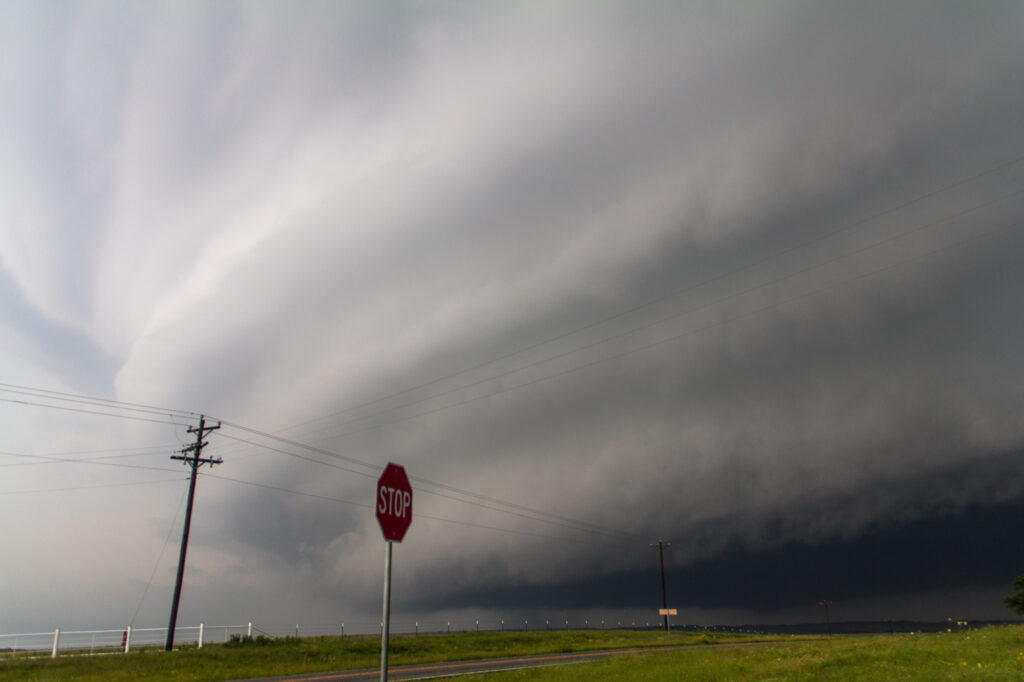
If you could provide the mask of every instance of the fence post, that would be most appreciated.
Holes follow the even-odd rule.
[[[126,629],[125,632],[124,653],[129,653],[131,648],[131,632],[132,628],[130,624]]]
[[[55,631],[53,641],[51,657],[56,659],[57,655],[60,631],[58,627]]]
[[[252,632],[253,626],[252,622],[249,622],[248,624],[247,637],[251,638],[252,636]]]
[[[341,625],[341,636],[344,637],[345,635],[345,626],[343,622]]]
[[[203,648],[204,640],[204,623],[200,623],[199,627],[198,644],[199,649]]]

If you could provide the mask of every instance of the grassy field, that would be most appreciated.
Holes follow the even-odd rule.
[[[159,649],[138,649],[129,654],[83,655],[63,654],[55,660],[43,655],[31,659],[21,655],[0,655],[0,680],[165,680],[209,681],[375,667],[379,665],[380,639],[375,636],[333,637],[250,641],[240,645],[222,644],[205,646],[201,651],[193,646],[169,653]],[[390,643],[390,665],[602,649],[658,646],[716,641],[740,641],[753,639],[752,635],[705,635],[698,633],[672,633],[670,641],[662,632],[652,632],[586,630],[582,631],[497,633],[493,632],[392,636]]]
[[[751,635],[672,633],[671,645],[695,644],[694,649],[658,651],[597,662],[482,676],[475,679],[509,682],[527,680],[943,680],[1011,680],[1024,682],[1024,627],[1010,626],[947,633],[814,637],[762,637]],[[191,648],[169,653],[158,650],[141,650],[128,655],[62,656],[55,660],[8,655],[0,657],[0,679],[55,680],[220,680],[373,667],[379,664],[379,641],[378,637],[345,637],[293,639]],[[392,665],[537,653],[551,653],[625,647],[659,647],[669,643],[661,632],[587,631],[518,633],[462,633],[447,635],[394,636],[391,645]],[[771,640],[761,646],[717,647],[702,645],[750,642]]]
[[[475,680],[498,682],[563,682],[573,680],[647,681],[680,680],[724,681],[739,680],[901,680],[991,680],[1024,681],[1024,629],[1015,625],[952,633],[845,636],[774,642],[767,645],[730,648],[706,647],[688,650],[656,652],[568,666],[481,676]]]

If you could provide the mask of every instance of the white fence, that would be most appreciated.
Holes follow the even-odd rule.
[[[32,633],[0,634],[0,653],[31,652],[49,651],[51,656],[56,657],[60,651],[72,651],[79,653],[130,652],[133,647],[163,646],[166,640],[167,628],[128,628],[116,630],[90,630],[64,631],[57,629],[53,631]],[[229,641],[231,635],[252,635],[255,629],[251,623],[242,625],[204,625],[175,628],[175,644],[193,644],[202,647],[204,643]]]
[[[81,654],[128,653],[134,648],[165,646],[167,628],[129,628],[122,629],[64,631],[59,629],[51,631],[32,633],[0,634],[0,655],[23,652],[56,657],[61,652]],[[487,619],[437,620],[424,621],[400,619],[392,625],[392,633],[420,634],[477,631],[510,631],[589,629],[647,629],[661,627],[661,619],[625,620],[585,619],[572,623],[568,618],[513,619]],[[250,622],[242,625],[205,625],[175,627],[175,645],[195,645],[201,648],[204,644],[229,642],[232,635],[255,637],[263,636],[272,638],[293,637],[346,636],[345,622],[333,624],[254,624]],[[348,634],[379,634],[382,623],[369,621],[361,621],[349,624]],[[673,624],[672,628],[689,629]]]

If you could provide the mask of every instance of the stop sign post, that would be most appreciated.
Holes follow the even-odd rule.
[[[381,652],[381,667],[380,678],[381,682],[387,682],[389,628],[390,614],[392,546],[394,542],[401,542],[405,535],[412,520],[412,512],[413,498],[411,485],[403,467],[389,462],[377,483],[376,494],[376,515],[386,543]]]

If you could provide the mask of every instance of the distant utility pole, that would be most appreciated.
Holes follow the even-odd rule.
[[[658,543],[649,545],[652,548],[657,548],[659,551],[660,573],[661,581],[662,607],[663,611],[667,610],[666,589],[663,554],[664,549],[671,546],[671,544],[660,541]],[[668,614],[663,616],[664,623],[663,626],[667,633],[669,626],[668,619]]]
[[[168,628],[165,649],[170,652],[173,647],[176,622],[184,572],[196,481],[198,468],[205,463],[211,466],[222,463],[222,458],[201,458],[201,450],[206,444],[203,439],[207,433],[221,428],[220,422],[215,426],[205,426],[205,416],[201,415],[198,428],[189,427],[188,432],[196,434],[196,442],[182,449],[180,455],[172,455],[170,459],[183,461],[191,467],[191,472],[185,518],[176,579]]]
[[[819,602],[819,605],[824,606],[826,614],[826,618],[828,631],[828,634],[831,638],[832,634],[832,628],[830,618],[830,607],[832,602],[828,600],[823,600]]]

